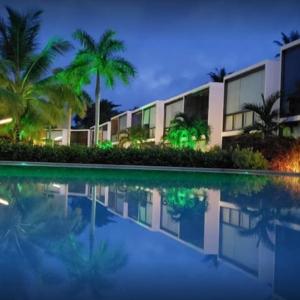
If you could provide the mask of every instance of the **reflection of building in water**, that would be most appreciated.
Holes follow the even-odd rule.
[[[219,190],[205,189],[198,189],[190,190],[186,194],[181,190],[181,196],[175,193],[168,193],[164,190],[150,189],[139,187],[111,185],[99,185],[95,186],[75,184],[63,185],[52,184],[47,187],[47,192],[63,199],[66,194],[73,197],[86,197],[100,204],[113,214],[128,219],[149,230],[159,232],[206,255],[213,255],[217,260],[246,274],[273,288],[273,295],[285,299],[297,299],[300,294],[300,286],[297,282],[297,273],[300,268],[300,210],[295,208],[286,208],[281,210],[281,220],[274,219],[274,215],[266,219],[269,213],[261,212],[257,206],[242,208],[233,202],[221,199],[221,194]],[[187,198],[191,199],[191,206],[187,203],[181,203]]]

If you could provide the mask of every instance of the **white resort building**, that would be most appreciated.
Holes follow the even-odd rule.
[[[163,136],[170,123],[177,113],[184,112],[187,116],[199,118],[207,122],[211,129],[211,138],[208,146],[222,146],[223,141],[230,143],[231,138],[242,133],[244,128],[252,124],[256,117],[252,112],[243,110],[243,104],[248,103],[262,103],[262,94],[266,98],[277,91],[282,93],[277,105],[280,112],[278,118],[286,125],[278,134],[289,136],[300,137],[300,39],[281,48],[279,58],[264,61],[235,72],[225,77],[223,83],[208,83],[170,98],[149,103],[132,111],[127,111],[115,116],[109,121],[100,125],[99,136],[99,141],[110,141],[114,144],[119,144],[125,131],[134,126],[140,126],[148,130],[147,142],[158,144],[162,141]],[[94,145],[94,127],[82,130],[71,130],[70,138],[68,138],[67,129],[59,129],[51,131],[51,139],[60,144],[83,144],[89,146]]]

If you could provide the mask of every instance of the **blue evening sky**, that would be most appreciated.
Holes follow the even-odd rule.
[[[117,31],[119,37],[126,42],[127,48],[125,55],[137,68],[138,74],[129,86],[117,85],[114,90],[103,89],[102,96],[122,105],[122,109],[129,109],[155,100],[164,99],[200,85],[208,81],[207,73],[218,67],[226,67],[229,71],[236,70],[265,59],[273,59],[278,49],[272,40],[280,39],[280,31],[288,32],[293,29],[300,29],[300,1],[294,0],[262,0],[258,1],[216,0],[205,1],[195,0],[109,0],[0,0],[2,17],[4,13],[4,4],[23,10],[34,8],[44,9],[41,43],[45,42],[49,37],[58,35],[71,40],[71,33],[78,28],[84,29],[96,38],[100,37],[104,30],[110,28]],[[64,57],[59,59],[57,65],[68,65],[74,53],[70,53]],[[92,93],[93,89],[89,86],[88,90]]]

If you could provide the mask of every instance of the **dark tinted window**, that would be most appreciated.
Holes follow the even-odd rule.
[[[296,115],[300,114],[300,53],[300,45],[291,48],[284,51],[282,55],[282,86],[281,88],[283,93],[283,97],[281,99],[281,115],[283,116]]]
[[[208,89],[203,91],[202,91],[191,94],[186,95],[185,98],[185,106],[184,111],[188,116],[193,117],[207,121],[208,119],[208,109],[209,93]]]

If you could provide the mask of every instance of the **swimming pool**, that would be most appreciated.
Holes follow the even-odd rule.
[[[300,178],[222,174],[180,173],[145,171],[136,171],[11,167],[0,167],[0,299],[206,299],[270,299],[278,297],[285,299],[300,299],[300,289],[298,273],[300,268]]]

